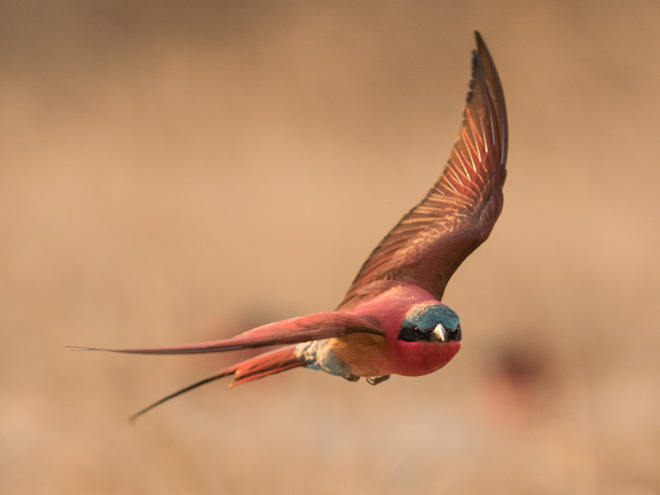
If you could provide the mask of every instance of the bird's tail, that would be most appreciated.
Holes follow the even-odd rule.
[[[234,381],[230,383],[230,387],[236,386],[254,380],[294,368],[308,365],[305,361],[300,360],[295,354],[295,346],[289,346],[255,356],[204,378],[172,393],[166,396],[134,414],[130,417],[131,421],[136,419],[143,414],[167,401],[194,389],[223,377],[234,376]]]
[[[295,346],[290,346],[259,355],[235,365],[233,373],[234,379],[230,386],[235,386],[273,374],[297,367],[308,365],[294,354]]]

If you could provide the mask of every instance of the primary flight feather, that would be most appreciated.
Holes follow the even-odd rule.
[[[297,367],[317,369],[355,381],[364,376],[374,385],[393,375],[418,376],[434,372],[447,364],[460,349],[462,334],[459,316],[440,301],[450,277],[466,257],[487,239],[502,209],[508,141],[507,117],[503,92],[494,63],[482,38],[477,31],[472,61],[472,76],[461,128],[447,164],[439,179],[421,202],[406,214],[369,256],[336,310],[289,319],[258,327],[229,339],[168,347],[127,349],[85,348],[81,349],[140,354],[181,354],[218,352],[278,345],[285,346],[249,359],[209,376],[167,396],[136,413],[135,418],[156,406],[189,390],[223,377],[232,376],[235,385]]]

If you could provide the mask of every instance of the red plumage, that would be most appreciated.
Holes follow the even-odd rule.
[[[176,396],[222,377],[233,376],[233,386],[297,367],[316,368],[354,381],[365,376],[373,385],[394,374],[413,376],[428,374],[446,365],[460,349],[462,332],[458,315],[440,302],[449,279],[464,259],[488,237],[502,209],[508,142],[508,130],[504,96],[494,63],[480,35],[476,33],[477,50],[473,53],[472,78],[460,132],[444,171],[423,200],[406,214],[373,251],[360,270],[336,311],[305,316],[268,324],[225,340],[158,348],[120,349],[84,348],[91,350],[141,354],[182,354],[216,352],[279,345],[287,346],[246,360],[205,378],[166,397],[137,413],[135,417]]]

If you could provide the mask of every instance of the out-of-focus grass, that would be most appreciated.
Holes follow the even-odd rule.
[[[3,3],[0,8],[0,232],[0,385],[0,492],[8,493],[655,493],[659,490],[660,414],[657,308],[660,292],[657,138],[660,132],[658,4],[635,2],[623,11],[613,1],[574,5],[474,2],[451,5],[336,2],[326,8],[297,1],[286,5],[155,2],[151,5],[93,2]],[[370,250],[405,211],[421,198],[440,172],[459,125],[475,28],[481,30],[495,57],[506,91],[511,129],[509,169],[504,212],[490,240],[463,265],[451,282],[445,300],[463,316],[465,348],[445,370],[419,379],[395,378],[375,388],[301,369],[229,391],[217,384],[171,403],[129,426],[126,416],[168,391],[231,361],[233,356],[158,358],[67,352],[64,344],[123,346],[168,344],[228,336],[258,323],[333,308]]]

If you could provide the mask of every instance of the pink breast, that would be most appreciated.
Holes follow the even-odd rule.
[[[424,341],[416,342],[404,342],[399,340],[389,343],[388,352],[392,357],[391,362],[397,369],[391,372],[405,376],[419,376],[431,373],[438,370],[446,365],[457,353],[460,349],[462,343],[458,341],[443,342],[445,343]]]

